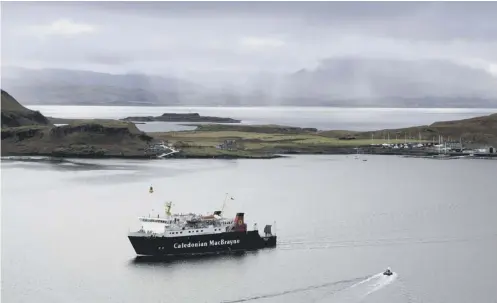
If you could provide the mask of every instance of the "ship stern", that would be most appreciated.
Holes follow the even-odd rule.
[[[262,241],[262,247],[265,248],[272,248],[276,247],[277,243],[277,236],[275,235],[270,235],[272,236],[267,236],[261,237]]]

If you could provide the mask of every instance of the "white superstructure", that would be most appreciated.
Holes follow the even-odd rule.
[[[165,216],[149,217],[140,217],[138,218],[141,224],[140,232],[166,237],[194,236],[196,235],[221,233],[229,231],[232,227],[234,223],[233,219],[224,218],[221,211],[217,211],[212,215],[203,216],[198,214],[170,214],[171,204],[170,202],[165,204],[166,210]]]

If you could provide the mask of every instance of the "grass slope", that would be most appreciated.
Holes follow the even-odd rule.
[[[5,91],[1,89],[1,127],[15,127],[29,125],[49,125],[51,124],[49,120],[39,112],[30,110],[21,105],[18,101]]]
[[[497,114],[456,121],[437,122],[430,125],[396,129],[389,129],[365,132],[357,132],[344,130],[320,131],[310,128],[303,128],[272,125],[229,125],[209,124],[197,125],[197,130],[159,133],[150,133],[154,138],[161,140],[166,140],[180,148],[186,153],[198,154],[205,153],[209,154],[236,153],[258,153],[298,152],[321,153],[332,152],[337,150],[368,146],[372,144],[392,143],[417,142],[425,142],[438,141],[438,134],[447,139],[461,139],[468,145],[497,144]],[[236,140],[236,147],[231,151],[215,148],[226,140]],[[348,137],[355,139],[344,140]]]

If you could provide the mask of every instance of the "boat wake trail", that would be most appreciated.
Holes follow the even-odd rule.
[[[363,300],[368,296],[380,290],[390,284],[396,280],[398,275],[394,272],[391,276],[386,276],[381,273],[376,274],[347,288],[342,290],[343,291],[327,294],[327,297],[331,295],[333,296],[333,299],[329,298],[321,298],[327,300],[327,302],[338,302],[342,303],[347,302],[359,302]]]
[[[394,273],[390,276],[386,276],[382,274],[380,274],[381,276],[377,279],[375,284],[374,284],[369,287],[369,291],[362,297],[365,297],[379,290],[395,281],[397,277],[397,273]]]
[[[270,298],[275,297],[307,291],[313,290],[326,287],[345,285],[333,291],[339,291],[352,287],[348,285],[361,280],[360,284],[372,278],[370,275],[365,277],[361,277],[353,279],[332,282],[316,285],[309,286],[301,288],[297,288],[285,291],[259,295],[240,299],[235,300],[223,301],[220,303],[232,303],[245,302],[255,300]],[[358,284],[358,283],[354,284],[354,285]]]

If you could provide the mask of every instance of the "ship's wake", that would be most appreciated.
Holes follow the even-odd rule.
[[[369,295],[385,287],[395,281],[397,277],[397,273],[394,272],[391,276],[386,276],[382,274],[376,279],[374,284],[373,284],[368,287],[368,291],[364,296],[364,297]]]
[[[310,286],[272,293],[258,295],[234,300],[222,301],[222,303],[234,303],[265,299],[294,294],[304,292],[308,292],[320,289],[324,290],[321,296],[313,301],[311,300],[313,303],[322,302],[360,302],[370,295],[380,290],[395,281],[397,277],[397,273],[394,272],[391,276],[386,276],[381,273],[364,277],[355,278],[355,279],[344,280]]]
[[[386,276],[381,273],[369,276],[346,280],[344,280],[298,288],[277,292],[253,296],[234,300],[222,301],[222,303],[234,303],[243,302],[266,299],[288,295],[304,292],[308,292],[320,289],[323,290],[322,295],[316,300],[312,301],[313,303],[322,302],[360,302],[370,295],[380,290],[393,282],[397,279],[397,273],[394,272],[391,276]]]
[[[369,296],[387,286],[392,283],[396,280],[398,275],[394,272],[391,276],[386,276],[381,273],[376,274],[347,288],[341,291],[333,293],[319,301],[318,302],[326,300],[326,302],[338,302],[342,303],[361,302],[365,300]]]
[[[283,291],[272,293],[258,295],[234,300],[222,301],[222,303],[232,303],[245,302],[249,301],[269,298],[282,296],[301,292],[314,290],[327,287],[336,287],[338,291],[342,289],[348,288],[351,283],[356,283],[363,280],[368,279],[368,277],[362,277],[358,278],[338,281],[315,285]]]

